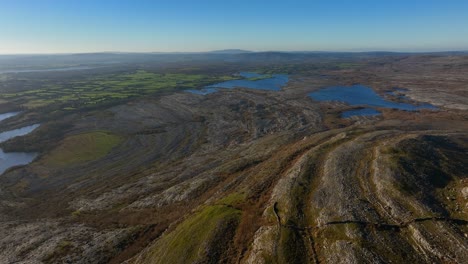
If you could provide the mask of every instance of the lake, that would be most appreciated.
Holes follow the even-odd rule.
[[[31,153],[13,152],[5,153],[0,147],[0,175],[4,173],[8,169],[15,166],[24,165],[28,164],[34,160],[37,156],[37,153]],[[18,136],[22,136],[30,133],[36,129],[40,125],[38,124],[25,127],[4,132],[0,133],[0,143],[6,141],[10,139]],[[4,114],[0,114],[0,117],[10,116],[9,117],[16,115],[13,113],[6,113]],[[3,120],[7,118],[1,119]]]
[[[400,103],[386,100],[379,95],[370,88],[362,85],[354,85],[352,86],[336,86],[324,88],[308,94],[310,97],[318,101],[338,101],[346,103],[350,105],[362,105],[374,107],[389,108],[398,109],[408,111],[416,111],[422,109],[428,109],[435,110],[439,108],[427,103],[421,104]],[[362,113],[365,114],[370,110],[360,112]],[[354,112],[359,116],[359,112]]]
[[[8,118],[15,116],[19,114],[19,112],[10,112],[8,113],[0,114],[0,122]]]
[[[216,92],[218,90],[214,88],[202,88],[204,89],[196,90],[186,90],[186,92],[187,92],[200,95],[205,95]]]
[[[4,153],[2,149],[0,149],[0,175],[2,174],[8,169],[15,166],[24,165],[31,163],[37,156],[37,153],[18,153],[14,152],[8,153]]]
[[[0,143],[4,142],[12,138],[19,136],[27,135],[38,127],[39,127],[39,124],[35,124],[33,125],[24,127],[17,129],[12,130],[0,133]]]
[[[233,80],[222,82],[207,86],[202,89],[198,90],[185,90],[190,93],[204,95],[216,92],[220,89],[224,89],[245,88],[259,90],[279,91],[282,87],[286,85],[289,80],[288,75],[284,74],[264,75],[251,72],[240,72],[238,75],[246,79]],[[248,80],[251,78],[256,78],[253,80]]]

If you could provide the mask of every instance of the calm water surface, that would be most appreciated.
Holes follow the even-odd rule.
[[[270,78],[266,78],[257,80],[250,80],[246,79],[238,80],[233,80],[222,82],[215,84],[207,86],[203,89],[199,90],[185,90],[191,93],[204,95],[216,92],[219,89],[223,89],[246,88],[251,89],[262,90],[279,91],[282,87],[286,85],[289,80],[288,75],[284,74],[273,74]],[[240,72],[239,75],[245,78],[260,78],[265,75],[263,75],[251,72]]]
[[[200,95],[204,95],[216,92],[218,90],[214,88],[202,88],[204,89],[196,90],[184,90],[187,92]]]
[[[8,118],[15,116],[19,114],[19,112],[8,112],[10,113],[6,113],[0,114],[0,122]]]
[[[39,124],[34,124],[36,125],[33,125],[21,128],[8,131],[0,133],[0,143],[4,142],[12,138],[19,136],[27,135],[38,127],[39,127]]]
[[[26,165],[30,163],[37,157],[37,153],[18,153],[14,152],[8,153],[4,153],[2,149],[0,149],[0,175],[2,174],[8,169],[12,167],[22,165]]]
[[[37,157],[38,153],[27,153],[15,152],[5,153],[0,147],[0,174],[2,174],[9,168],[20,165],[25,165],[31,162]],[[25,127],[0,133],[0,143],[6,141],[10,139],[18,136],[22,136],[30,133],[38,127],[39,127],[39,124],[29,126]],[[8,113],[4,114],[1,114],[0,117],[11,116],[16,115],[13,113]],[[3,120],[7,118],[1,119]]]
[[[370,88],[362,85],[355,85],[351,86],[336,86],[324,88],[308,94],[309,96],[318,101],[337,101],[344,102],[350,105],[365,105],[373,107],[391,108],[409,111],[416,111],[422,109],[436,109],[438,108],[428,103],[420,104],[401,103],[389,101],[381,97]],[[370,113],[368,109],[361,113],[366,114]],[[351,110],[355,112],[360,110]]]

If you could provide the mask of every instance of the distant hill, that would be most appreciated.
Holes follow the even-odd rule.
[[[237,49],[226,49],[222,50],[217,50],[209,52],[209,53],[224,54],[234,54],[247,53],[251,53],[252,51]]]

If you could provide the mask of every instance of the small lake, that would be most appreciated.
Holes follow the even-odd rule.
[[[187,90],[185,91],[193,94],[204,95],[206,95],[212,93],[217,92],[217,89],[213,88],[202,88],[204,89],[196,90]]]
[[[8,153],[4,153],[2,149],[0,149],[0,175],[2,174],[8,169],[12,167],[22,165],[26,165],[30,163],[37,157],[37,153],[18,153],[14,152]]]
[[[35,124],[35,125],[28,126],[17,129],[12,130],[0,133],[0,143],[4,142],[10,139],[15,137],[20,136],[26,135],[30,133],[38,127],[39,127],[39,124]]]
[[[391,108],[409,111],[416,111],[422,109],[430,109],[435,110],[438,108],[428,103],[420,104],[400,103],[386,100],[380,96],[370,88],[362,85],[354,85],[352,86],[336,86],[324,88],[308,94],[310,97],[318,101],[338,101],[346,103],[350,105],[364,105],[374,107]],[[366,110],[361,112],[364,114],[370,113]],[[360,110],[351,110],[355,112]],[[357,115],[359,115],[358,111]]]
[[[0,122],[11,117],[15,116],[19,114],[19,112],[10,112],[8,113],[0,114]]]
[[[15,166],[24,165],[28,164],[34,160],[37,156],[37,153],[31,153],[13,152],[5,153],[0,147],[0,175],[4,173],[8,169]],[[0,133],[0,143],[6,141],[10,139],[18,136],[22,136],[30,133],[36,129],[40,125],[38,124],[25,127],[4,132]],[[13,113],[7,113],[5,114],[1,114],[0,116],[14,116]],[[3,120],[7,118],[1,119]]]
[[[220,89],[224,89],[245,88],[259,90],[279,91],[282,87],[286,85],[289,80],[288,75],[284,74],[263,75],[251,72],[242,72],[238,75],[246,79],[233,80],[222,82],[207,86],[202,89],[198,90],[185,90],[188,92],[196,94],[204,95],[216,92]]]

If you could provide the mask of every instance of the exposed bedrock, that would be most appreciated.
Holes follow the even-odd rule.
[[[465,263],[468,259],[466,198],[462,197],[467,175],[466,150],[467,137],[459,134],[439,133],[430,134],[414,131],[410,133],[391,130],[373,131],[357,131],[341,132],[309,149],[276,184],[264,217],[270,217],[270,225],[258,229],[248,263],[268,263],[271,258],[280,263],[319,263],[401,263],[409,261],[417,263]]]

